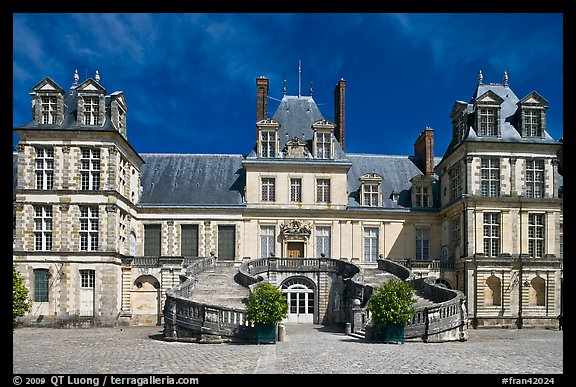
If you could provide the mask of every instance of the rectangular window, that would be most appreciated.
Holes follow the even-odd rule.
[[[429,247],[430,231],[427,229],[416,229],[416,260],[429,260]]]
[[[559,239],[559,255],[560,259],[563,259],[563,234],[560,234]]]
[[[34,302],[48,302],[49,290],[49,269],[34,269],[34,299],[33,297]]]
[[[262,178],[262,201],[270,202],[274,202],[275,200],[275,179],[273,178]]]
[[[46,125],[47,124],[56,124],[56,112],[57,114],[56,105],[56,97],[42,97],[41,107],[42,113],[42,124]]]
[[[452,200],[457,198],[460,197],[460,196],[462,192],[461,187],[460,168],[460,164],[457,164],[451,169],[449,173],[450,181],[450,199]]]
[[[379,229],[375,227],[368,227],[364,229],[364,262],[374,262],[378,259]]]
[[[199,251],[198,242],[198,225],[181,225],[181,255],[184,256],[198,257],[198,249]]]
[[[481,108],[479,110],[480,118],[479,123],[480,127],[479,136],[497,136],[496,108]]]
[[[499,213],[483,213],[483,247],[484,255],[490,257],[497,257],[500,253],[500,218]]]
[[[290,201],[293,202],[301,202],[302,200],[302,179],[300,178],[291,178],[290,181]]]
[[[330,202],[330,180],[328,179],[317,179],[317,202],[321,202],[328,203]]]
[[[362,189],[363,187],[363,205],[366,206],[374,206],[374,207],[378,206],[379,200],[378,202],[379,196],[379,185],[377,184],[363,184]]]
[[[81,176],[81,190],[100,190],[100,150],[91,148],[85,148],[80,151],[82,152],[81,159],[81,166],[80,170]]]
[[[161,224],[148,224],[144,226],[144,256],[150,256],[159,257],[161,254]]]
[[[540,111],[535,109],[524,109],[524,136],[529,137],[540,137],[542,134],[542,129],[540,117]]]
[[[544,160],[526,160],[526,196],[529,198],[542,198],[544,195]]]
[[[54,171],[54,153],[53,148],[36,148],[35,170],[36,182],[36,189],[43,190],[49,190],[53,189]]]
[[[322,226],[323,227],[316,227],[316,250],[317,250],[316,254],[317,258],[323,257],[330,258],[331,256],[331,228]]]
[[[226,261],[235,259],[235,226],[218,226],[218,260],[226,260]]]
[[[99,226],[98,213],[98,206],[80,206],[80,245],[81,251],[97,251],[98,247]]]
[[[542,258],[544,255],[544,240],[545,235],[544,222],[544,214],[529,214],[528,231],[528,240],[529,244],[528,248],[530,257],[537,258]]]
[[[499,159],[495,158],[483,158],[481,161],[481,195],[487,197],[495,197],[499,196],[500,186],[500,180]]]
[[[275,226],[261,226],[260,231],[260,254],[261,258],[266,258],[272,256],[275,252]]]
[[[460,227],[460,220],[459,216],[456,216],[451,219],[451,237],[452,241],[456,241],[460,240],[460,236],[461,232]]]
[[[93,270],[80,270],[81,282],[81,288],[94,288],[95,286],[95,271]]]
[[[316,158],[329,159],[331,158],[331,133],[327,132],[316,132]]]
[[[35,251],[48,251],[52,250],[52,206],[34,206],[34,225],[35,247]]]
[[[416,201],[415,206],[418,207],[430,207],[431,205],[430,192],[430,188],[429,187],[421,186],[415,186],[416,193],[415,195]]]
[[[261,139],[260,137],[261,149],[261,157],[268,158],[272,158],[276,156],[276,132],[270,131],[261,131],[260,133]]]
[[[84,97],[84,125],[96,126],[100,124],[99,111],[99,97]]]

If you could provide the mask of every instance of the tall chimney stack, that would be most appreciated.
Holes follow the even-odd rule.
[[[334,93],[334,106],[335,126],[334,133],[335,137],[341,145],[342,150],[344,150],[345,119],[345,92],[346,82],[344,79],[340,79],[335,88]]]
[[[257,92],[256,99],[256,122],[267,118],[267,105],[269,84],[269,80],[263,76],[256,79]]]
[[[414,153],[420,168],[425,175],[434,175],[434,153],[433,149],[434,143],[434,132],[432,128],[426,127],[425,129],[419,136],[415,142],[414,147]]]

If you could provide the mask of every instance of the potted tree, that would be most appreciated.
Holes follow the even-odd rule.
[[[280,289],[269,283],[265,282],[259,282],[253,289],[248,298],[246,306],[246,318],[248,322],[253,323],[257,330],[257,343],[275,343],[277,336],[277,326],[288,315],[288,307],[285,298]]]
[[[374,288],[374,290],[368,301],[367,310],[371,313],[373,324],[373,339],[387,343],[404,343],[404,327],[412,318],[415,312],[414,307],[415,297],[415,293],[410,283],[402,280],[394,279],[386,282]]]

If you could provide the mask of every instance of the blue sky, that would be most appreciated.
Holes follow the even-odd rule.
[[[451,130],[450,112],[455,101],[469,101],[476,89],[478,72],[482,70],[484,83],[502,83],[504,71],[508,72],[510,89],[521,99],[534,90],[548,100],[547,129],[556,141],[563,137],[563,14],[559,13],[454,13],[333,13],[329,14],[239,13],[186,13],[182,14],[136,13],[35,13],[14,13],[13,18],[13,126],[23,125],[31,119],[31,100],[29,94],[38,82],[48,76],[66,90],[72,85],[74,71],[78,70],[80,81],[93,77],[97,69],[106,92],[124,91],[128,106],[127,123],[128,138],[134,148],[140,153],[173,153],[248,154],[255,144],[255,79],[264,74],[270,81],[268,112],[272,116],[283,93],[284,79],[288,95],[308,95],[312,80],[314,98],[325,118],[334,120],[334,88],[339,79],[346,79],[346,151],[352,153],[412,155],[414,142],[424,127],[433,127],[435,135],[435,156],[442,156],[450,140]],[[297,75],[300,61],[303,75]]]

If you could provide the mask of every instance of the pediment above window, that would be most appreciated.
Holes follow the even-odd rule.
[[[533,91],[518,102],[518,105],[523,106],[532,106],[543,107],[548,104],[548,101],[538,94],[537,92]]]
[[[317,121],[312,124],[312,128],[315,129],[324,129],[331,130],[335,128],[335,126],[332,122],[328,120],[323,119]]]
[[[497,94],[490,90],[489,90],[475,99],[477,104],[494,105],[501,105],[504,100],[499,96]]]
[[[359,179],[360,181],[364,183],[364,182],[368,183],[369,182],[373,182],[378,183],[382,181],[383,179],[384,178],[380,175],[374,172],[369,172],[371,173],[366,173],[362,175]]]
[[[49,78],[48,77],[43,80],[33,87],[34,92],[52,92],[62,94],[66,93],[65,92],[60,86]]]
[[[106,94],[106,90],[98,83],[95,80],[91,79],[87,79],[87,80],[77,86],[76,89],[79,93],[85,92],[89,93]]]

